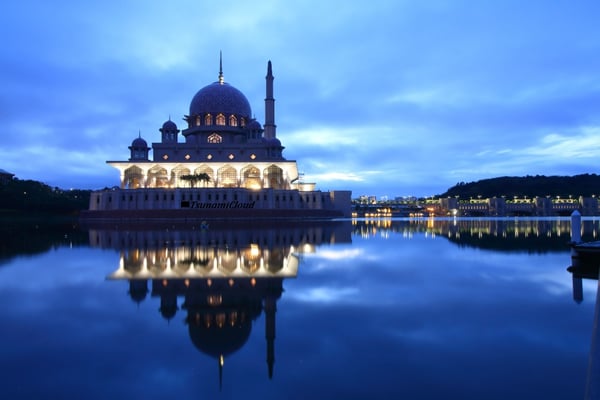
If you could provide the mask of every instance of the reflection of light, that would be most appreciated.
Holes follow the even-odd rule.
[[[219,359],[219,363],[221,367],[224,365],[224,358],[222,354],[221,354]]]
[[[310,253],[314,252],[314,246],[308,243],[306,243],[302,245],[302,252],[305,253]]]
[[[260,255],[260,250],[257,244],[251,244],[250,253],[252,257],[256,257]]]
[[[292,296],[295,297],[301,301],[310,302],[322,302],[327,303],[339,301],[344,298],[354,299],[358,289],[351,287],[341,288],[321,287],[319,288],[313,288],[304,292],[300,292],[296,291]]]
[[[324,250],[322,251],[320,250],[315,254],[310,255],[317,258],[321,258],[331,260],[350,259],[354,257],[360,256],[364,253],[363,249],[348,249],[344,250],[337,251],[331,250]]]

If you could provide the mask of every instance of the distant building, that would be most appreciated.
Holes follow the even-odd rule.
[[[9,182],[13,179],[14,175],[14,174],[8,172],[2,169],[0,169],[0,184],[5,184]]]

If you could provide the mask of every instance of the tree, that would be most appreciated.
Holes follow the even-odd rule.
[[[180,176],[180,179],[191,182],[190,183],[191,187],[195,187],[195,184],[199,181],[210,182],[211,180],[210,176],[206,173],[200,173],[198,174],[188,174]]]

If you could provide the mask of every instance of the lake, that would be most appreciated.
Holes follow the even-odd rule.
[[[570,265],[570,219],[421,219],[252,223],[229,224],[212,222],[207,226],[110,226],[82,227],[75,223],[51,224],[31,222],[3,224],[0,260],[0,358],[2,399],[249,398],[274,399],[336,398],[353,399],[584,399],[590,369],[592,388],[599,379],[591,356],[598,279],[575,279],[567,269]],[[583,219],[583,240],[598,240],[600,219]]]

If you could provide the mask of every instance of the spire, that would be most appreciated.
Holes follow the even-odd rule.
[[[141,128],[138,132],[138,138],[141,138]]]
[[[273,82],[274,78],[272,72],[272,65],[269,59],[268,64],[266,80],[266,87],[265,110],[265,117],[264,134],[265,138],[270,139],[276,138],[275,112],[275,108],[274,104],[275,100],[273,96]]]
[[[220,51],[219,71],[219,75],[218,80],[219,78],[219,83],[222,84],[224,83],[224,78],[222,68],[222,51]]]

